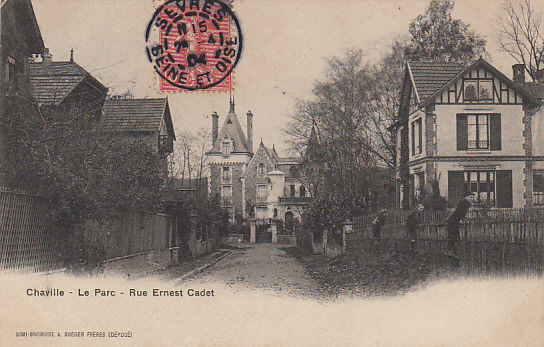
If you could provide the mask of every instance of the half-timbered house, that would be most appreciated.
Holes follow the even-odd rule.
[[[393,128],[397,135],[397,203],[406,208],[423,199],[433,185],[433,181],[437,181],[442,195],[447,197],[450,203],[455,203],[465,191],[475,192],[475,204],[479,206],[503,208],[543,204],[544,143],[537,134],[543,134],[542,89],[539,83],[525,81],[523,64],[513,65],[513,79],[507,77],[487,62],[481,58],[469,66],[443,62],[407,62],[405,69],[398,119]]]

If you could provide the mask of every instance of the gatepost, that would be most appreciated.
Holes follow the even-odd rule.
[[[278,243],[277,230],[277,226],[275,220],[271,225],[272,239],[272,243],[274,244]]]
[[[348,217],[343,223],[343,237],[342,252],[345,253],[346,253],[347,248],[347,244],[346,235],[347,234],[351,233],[353,229],[353,223]]]
[[[249,224],[250,222],[250,243],[256,243],[256,223],[255,219],[250,219]]]

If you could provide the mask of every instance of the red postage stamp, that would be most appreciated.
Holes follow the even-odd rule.
[[[171,0],[158,7],[146,29],[146,51],[147,57],[159,77],[159,86],[161,91],[197,90],[216,91],[232,91],[232,73],[241,56],[242,50],[242,35],[238,19],[232,11],[229,4],[216,0]]]

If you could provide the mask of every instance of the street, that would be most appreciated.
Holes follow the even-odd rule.
[[[316,285],[312,278],[306,274],[302,265],[292,256],[283,250],[286,246],[275,244],[244,244],[237,250],[220,261],[199,274],[184,281],[184,285],[194,283],[204,284],[212,282],[216,285],[222,283],[234,291],[256,289],[291,295],[317,295]]]

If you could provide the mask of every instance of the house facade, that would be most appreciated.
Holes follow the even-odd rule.
[[[543,134],[542,87],[537,83],[524,81],[524,65],[513,65],[513,79],[507,77],[481,58],[469,66],[440,62],[407,62],[405,70],[398,119],[393,127],[397,140],[397,202],[400,207],[411,207],[428,193],[437,180],[441,195],[446,197],[451,204],[455,204],[467,190],[475,193],[474,205],[493,208],[525,207],[543,204],[544,142],[538,134]]]
[[[0,129],[0,185],[4,184],[7,178],[7,171],[9,167],[9,157],[7,153],[5,141],[9,138],[5,135],[10,131],[9,127],[12,122],[17,122],[18,117],[25,117],[31,112],[37,112],[37,104],[30,93],[29,82],[29,62],[33,55],[40,55],[44,53],[44,45],[32,5],[30,0],[5,0],[1,2],[0,19]]]
[[[296,219],[300,220],[302,208],[307,204],[309,197],[309,192],[301,181],[299,169],[300,163],[300,158],[280,158],[274,147],[268,148],[261,142],[256,152],[253,152],[253,115],[251,111],[247,111],[247,139],[236,115],[234,101],[230,100],[230,109],[220,130],[218,126],[219,117],[215,112],[212,116],[212,137],[213,141],[212,150],[206,153],[210,172],[209,192],[210,196],[219,196],[223,206],[231,213],[231,223],[235,221],[236,217],[243,219],[255,218],[261,220],[279,219],[288,222]]]
[[[104,104],[100,121],[100,126],[102,131],[111,132],[118,136],[123,136],[129,138],[137,138],[145,143],[162,157],[161,168],[165,180],[167,176],[169,160],[173,151],[173,143],[176,139],[168,101],[168,98],[157,98],[155,99],[121,99],[107,100]]]

